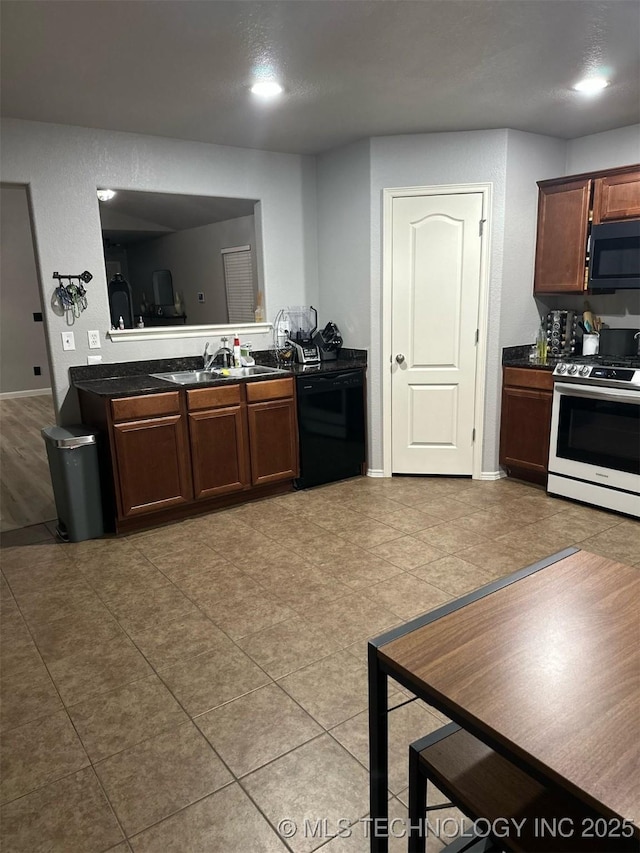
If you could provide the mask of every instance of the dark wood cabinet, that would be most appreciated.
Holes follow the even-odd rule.
[[[552,371],[521,368],[504,367],[503,377],[502,404],[500,439],[500,464],[510,475],[542,484],[546,483],[549,450],[553,384]]]
[[[165,416],[114,424],[113,430],[119,499],[122,517],[126,517],[167,508],[186,503],[191,499],[191,489],[184,418],[182,414]]]
[[[248,499],[286,491],[299,473],[297,423],[294,379],[284,378],[108,399],[83,390],[79,392],[83,422],[100,429],[104,451],[101,458],[105,487],[104,502],[118,532],[125,532]]]
[[[219,388],[199,389],[187,392],[187,399],[194,494],[195,500],[241,491],[250,487],[246,408],[240,385],[233,385]]]
[[[640,218],[640,169],[621,174],[604,177],[595,180],[594,185],[593,216],[593,224],[605,222]]]
[[[585,287],[585,264],[591,188],[591,179],[585,178],[574,181],[542,182],[539,186],[538,220],[534,286],[534,293],[559,293],[582,292]]]
[[[591,224],[640,218],[640,166],[634,165],[608,170],[542,181],[538,182],[539,192],[534,287],[534,294],[581,293],[587,289],[588,245]]]
[[[253,485],[260,485],[298,477],[298,457],[295,400],[291,399],[251,404],[247,406],[249,433],[249,442],[251,461],[251,479]]]

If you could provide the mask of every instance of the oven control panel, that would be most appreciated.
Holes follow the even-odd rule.
[[[621,367],[611,367],[574,362],[570,363],[561,362],[557,364],[553,372],[554,377],[558,380],[570,380],[603,385],[619,385],[623,387],[635,387],[640,386],[640,369]]]

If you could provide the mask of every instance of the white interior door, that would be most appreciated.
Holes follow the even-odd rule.
[[[393,198],[392,221],[392,473],[445,474],[471,474],[473,469],[475,388],[481,261],[482,192],[400,197]]]

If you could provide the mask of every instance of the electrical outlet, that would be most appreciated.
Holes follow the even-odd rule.
[[[62,347],[64,351],[68,351],[75,350],[75,341],[73,332],[65,332],[61,333],[62,341]]]
[[[99,330],[92,330],[87,332],[88,341],[88,345],[90,349],[101,348],[100,335]]]

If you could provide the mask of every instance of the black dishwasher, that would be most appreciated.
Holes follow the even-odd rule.
[[[299,489],[360,475],[365,455],[364,371],[359,369],[347,371],[296,377],[297,401],[300,444],[300,477],[293,483]]]

